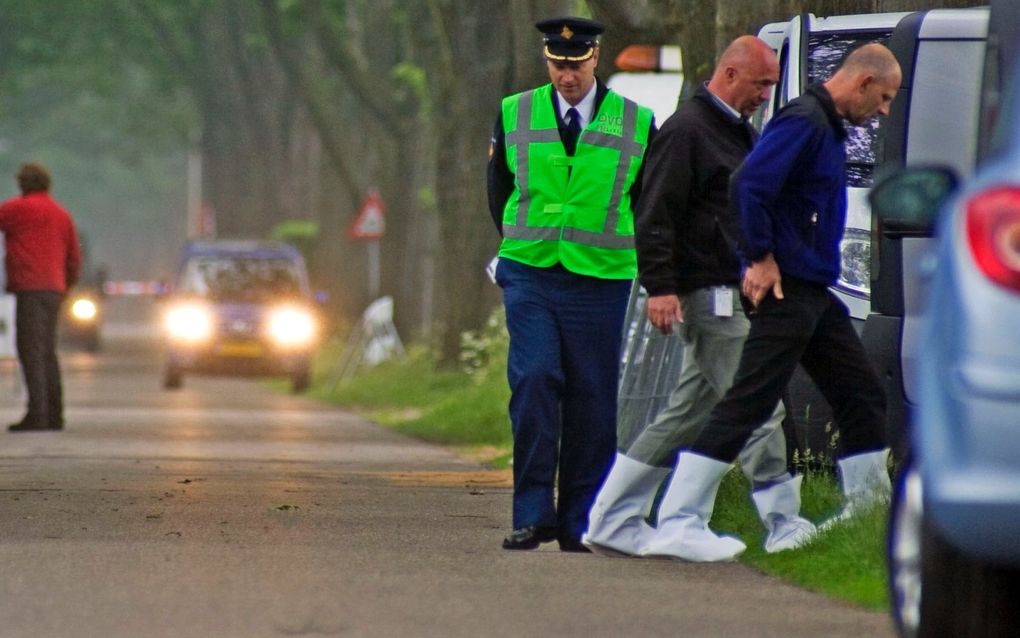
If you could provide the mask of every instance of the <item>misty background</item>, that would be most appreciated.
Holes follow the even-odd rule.
[[[604,80],[613,70],[613,59],[624,46],[635,43],[681,45],[686,87],[707,78],[717,53],[735,36],[809,10],[819,15],[977,5],[980,1],[955,0],[315,0],[0,0],[0,197],[17,195],[14,173],[23,161],[40,161],[52,171],[54,196],[73,213],[93,268],[103,265],[115,281],[169,278],[179,250],[189,235],[256,238],[283,237],[297,243],[308,258],[314,285],[330,294],[330,311],[336,318],[355,318],[371,300],[366,244],[346,235],[368,192],[378,190],[385,204],[387,229],[381,244],[381,293],[394,296],[397,325],[403,337],[431,342],[444,362],[457,362],[462,331],[479,327],[499,304],[499,293],[482,272],[500,242],[487,210],[485,175],[488,145],[501,97],[548,81],[535,21],[555,15],[587,15],[607,23],[598,75]]]

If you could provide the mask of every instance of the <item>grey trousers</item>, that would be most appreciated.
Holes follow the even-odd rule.
[[[667,405],[633,442],[626,452],[628,457],[648,465],[670,467],[674,464],[678,450],[690,446],[702,431],[712,410],[732,383],[750,325],[740,304],[738,289],[732,288],[733,312],[731,317],[718,317],[713,312],[713,289],[703,288],[680,297],[684,318],[680,333],[686,342],[681,374],[677,385],[668,398]],[[786,413],[780,401],[768,421],[756,429],[738,457],[741,469],[757,489],[788,477],[786,443],[781,423]]]

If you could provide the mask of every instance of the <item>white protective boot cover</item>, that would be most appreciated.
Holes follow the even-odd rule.
[[[768,533],[764,545],[767,554],[799,547],[811,540],[817,532],[815,525],[799,515],[801,502],[800,491],[803,475],[798,475],[763,489],[752,492],[752,498],[761,519]]]
[[[732,561],[746,549],[746,544],[735,538],[717,535],[708,528],[719,486],[723,477],[730,468],[730,464],[688,452],[680,452],[671,481],[659,509],[659,523],[655,534],[641,552],[642,556],[661,556],[696,562]]]
[[[891,482],[888,471],[887,463],[890,450],[886,449],[849,456],[837,461],[844,498],[843,509],[839,514],[825,521],[818,528],[822,530],[827,530],[837,523],[848,520],[860,510],[880,501],[888,501],[891,496]]]
[[[650,505],[661,483],[669,473],[670,469],[647,465],[618,452],[614,463],[590,510],[587,532],[582,536],[582,543],[596,553],[612,555],[636,555],[655,531],[644,520]]]

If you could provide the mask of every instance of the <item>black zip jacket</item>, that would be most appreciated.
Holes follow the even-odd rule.
[[[723,110],[703,84],[691,99],[682,102],[677,111],[665,122],[653,141],[646,157],[641,199],[636,210],[636,240],[640,283],[650,295],[683,294],[700,288],[718,285],[737,285],[740,277],[740,262],[735,252],[740,232],[736,216],[730,206],[728,192],[731,175],[749,152],[758,136],[750,124]]]

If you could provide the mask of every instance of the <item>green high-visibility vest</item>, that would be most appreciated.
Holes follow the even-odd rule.
[[[552,84],[505,98],[502,103],[502,121],[506,135],[506,156],[508,167],[515,176],[515,187],[505,206],[503,216],[503,238],[499,256],[534,266],[547,267],[560,263],[571,272],[606,279],[630,279],[636,276],[636,253],[634,243],[634,219],[629,192],[642,164],[653,116],[652,111],[611,91],[605,97],[589,124],[581,133],[574,156],[568,157],[559,135],[552,97]]]

